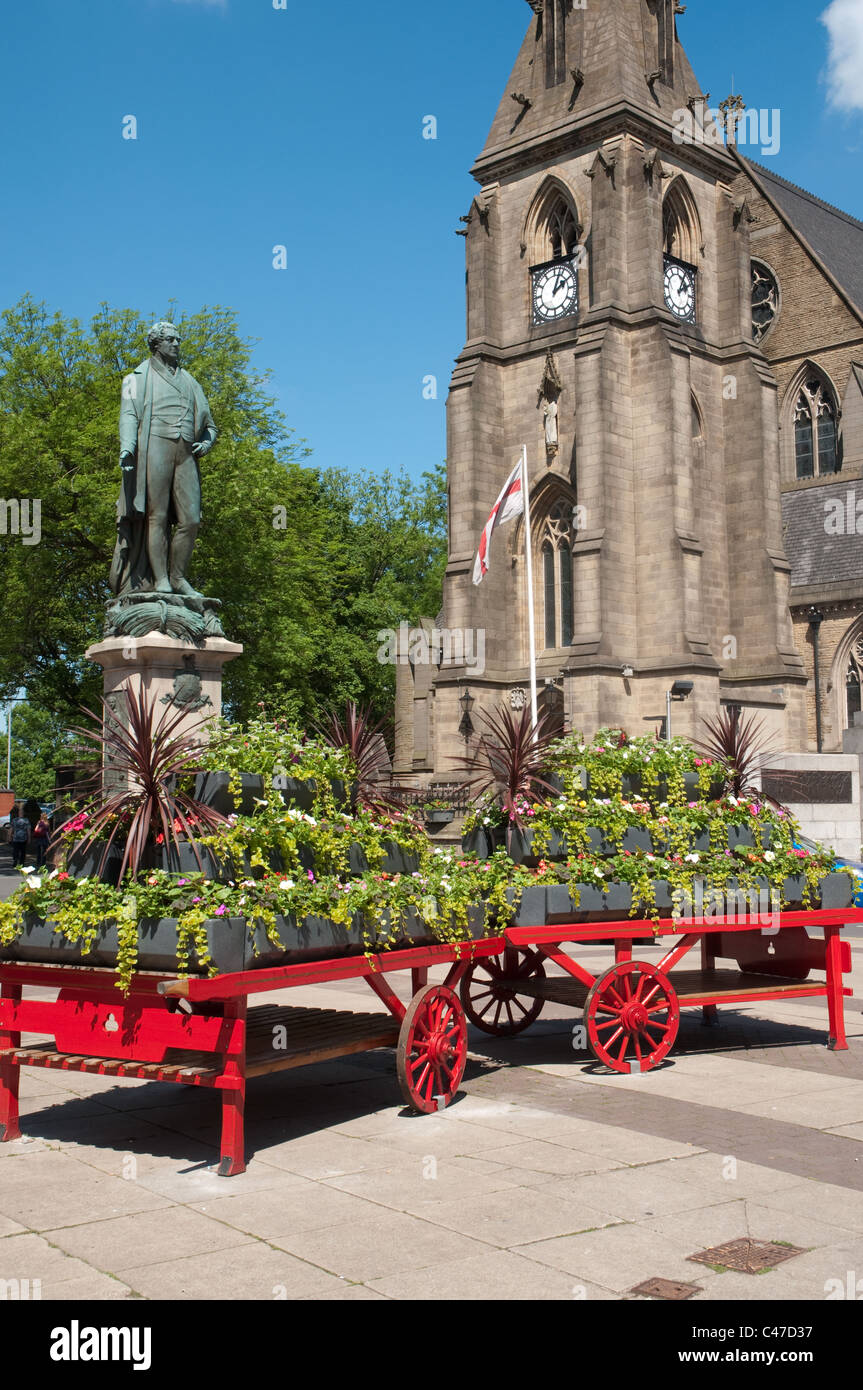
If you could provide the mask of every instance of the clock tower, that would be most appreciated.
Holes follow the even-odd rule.
[[[665,715],[666,693],[678,679],[693,682],[692,698],[675,707],[675,732],[691,734],[725,702],[757,710],[785,749],[804,747],[804,673],[788,610],[789,569],[782,542],[777,385],[753,333],[750,209],[734,188],[740,167],[705,113],[707,103],[676,32],[683,8],[673,0],[529,0],[530,26],[474,172],[479,187],[466,220],[467,340],[456,362],[448,404],[449,546],[442,624],[451,639],[439,669],[399,668],[396,769],[449,781],[466,741],[460,699],[468,689],[480,709],[521,705],[528,685],[528,602],[534,603],[540,698],[566,728],[590,734],[603,725],[622,726],[634,734],[656,729]],[[534,591],[527,596],[522,521],[494,533],[489,574],[478,587],[471,582],[475,551],[491,507],[525,444],[529,453]],[[470,652],[484,633],[484,668],[461,661],[459,634]]]

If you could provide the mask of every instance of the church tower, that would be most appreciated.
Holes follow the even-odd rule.
[[[448,780],[465,745],[459,697],[468,689],[479,710],[523,703],[528,687],[528,625],[522,521],[494,534],[489,576],[476,588],[471,576],[477,542],[494,502],[526,443],[531,485],[535,622],[541,697],[567,727],[589,734],[609,723],[637,734],[657,728],[665,713],[666,693],[677,679],[694,682],[691,699],[675,706],[675,732],[690,734],[724,702],[759,710],[786,750],[804,747],[804,676],[788,610],[789,566],[783,551],[776,382],[753,335],[748,207],[731,190],[740,168],[705,115],[707,103],[679,41],[677,0],[530,0],[531,24],[474,173],[480,187],[466,220],[467,340],[455,366],[448,403],[449,559],[444,588],[443,625],[451,635],[485,633],[485,669],[464,663],[455,640],[437,671],[399,668],[397,770]]]

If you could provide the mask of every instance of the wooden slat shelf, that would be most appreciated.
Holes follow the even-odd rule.
[[[349,1013],[335,1010],[266,1005],[249,1011],[247,1025],[246,1076],[255,1076],[382,1047],[396,1047],[400,1025],[388,1014]],[[150,1063],[65,1054],[43,1043],[0,1051],[0,1059],[17,1064],[141,1079],[170,1081],[184,1084],[216,1086],[221,1070],[211,1053],[171,1050],[163,1063]],[[284,1047],[274,1047],[274,1029],[285,1028]]]
[[[704,1002],[740,1000],[750,997],[758,998],[787,995],[822,997],[828,989],[824,980],[793,980],[771,975],[740,972],[736,970],[674,970],[669,977],[682,1006],[696,1006]],[[520,996],[539,998],[573,1008],[584,1008],[589,988],[574,978],[551,977],[543,979],[526,981],[517,985],[515,991]]]

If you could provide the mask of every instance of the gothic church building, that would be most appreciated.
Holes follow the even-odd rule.
[[[692,681],[692,698],[674,706],[674,731],[691,735],[725,703],[759,712],[785,751],[840,750],[844,728],[860,704],[863,657],[863,535],[857,536],[855,479],[863,511],[863,224],[753,163],[712,125],[706,99],[679,42],[677,0],[530,0],[531,24],[474,173],[480,186],[466,219],[467,341],[456,363],[448,404],[449,555],[439,627],[485,632],[485,669],[470,668],[451,650],[440,665],[398,667],[396,773],[447,782],[464,744],[461,699],[467,691],[479,710],[523,704],[528,687],[528,633],[523,521],[496,532],[487,579],[474,587],[472,573],[478,539],[504,481],[527,444],[533,533],[534,608],[541,700],[565,728],[590,734],[605,724],[640,733],[659,727],[673,682]]]

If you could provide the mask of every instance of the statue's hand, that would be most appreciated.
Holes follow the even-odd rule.
[[[203,458],[209,451],[209,446],[204,442],[194,443],[192,447],[192,453],[197,458]]]
[[[125,472],[129,472],[134,471],[134,454],[125,451],[120,458],[120,468]]]

